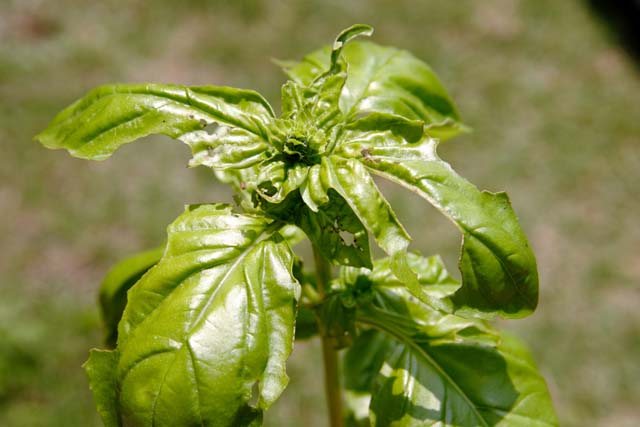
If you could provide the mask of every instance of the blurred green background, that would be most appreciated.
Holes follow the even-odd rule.
[[[189,148],[161,137],[125,147],[109,160],[97,164],[40,148],[32,139],[60,109],[96,85],[111,82],[163,82],[238,86],[258,89],[277,106],[283,76],[269,58],[295,58],[333,39],[339,30],[358,21],[375,26],[374,42],[407,48],[432,65],[457,102],[465,122],[475,129],[473,134],[452,141],[441,148],[441,155],[480,188],[508,191],[538,257],[542,289],[539,309],[531,318],[502,323],[528,341],[549,384],[563,426],[638,427],[640,419],[640,72],[585,3],[578,0],[339,1],[247,0],[232,1],[0,0],[0,333],[0,426],[100,426],[82,368],[90,347],[101,344],[100,323],[95,303],[97,286],[107,269],[121,257],[162,242],[167,224],[180,213],[185,203],[232,200],[206,170],[186,169]],[[269,426],[326,426],[318,345],[313,343],[297,344],[289,369],[291,385],[267,416]],[[404,191],[382,187],[417,242],[413,246],[427,254],[440,251],[454,272],[459,242],[457,231],[429,207]]]

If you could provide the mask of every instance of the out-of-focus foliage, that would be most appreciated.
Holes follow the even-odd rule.
[[[428,60],[451,91],[466,122],[475,129],[471,136],[440,148],[459,171],[483,188],[496,182],[505,183],[538,258],[541,284],[540,311],[516,327],[529,343],[547,379],[563,426],[582,426],[586,418],[595,426],[637,426],[636,403],[640,399],[638,290],[640,230],[635,223],[640,209],[639,103],[640,81],[633,63],[609,40],[581,1],[490,0],[482,2],[386,1],[307,1],[174,2],[108,1],[100,2],[12,0],[0,3],[0,206],[5,217],[0,229],[0,425],[99,425],[80,364],[87,358],[81,352],[100,339],[95,301],[101,277],[120,255],[162,243],[164,226],[177,216],[185,202],[229,199],[204,171],[194,177],[175,161],[176,156],[188,161],[188,148],[153,142],[124,148],[118,157],[100,164],[79,162],[60,153],[46,152],[29,140],[59,108],[97,85],[112,81],[157,81],[195,85],[208,83],[257,88],[272,101],[278,98],[282,74],[265,64],[269,55],[295,59],[355,21],[372,23],[380,36],[379,43],[403,47]],[[320,363],[313,347],[297,344],[289,370],[290,388],[270,412],[272,424],[286,427],[289,419],[308,419],[308,427],[323,426],[321,380],[316,378],[317,389],[300,385],[315,382],[305,374],[305,363]],[[455,230],[431,211],[415,210],[410,194],[387,193],[395,207],[401,198],[407,203],[398,213],[411,232],[434,226],[436,238],[417,248],[427,253],[446,245],[445,261],[452,266],[456,261]]]

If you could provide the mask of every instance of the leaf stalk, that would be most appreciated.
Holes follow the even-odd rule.
[[[331,338],[323,334],[321,338],[324,367],[325,393],[329,414],[330,427],[344,427],[343,407],[338,360],[338,353]],[[327,261],[321,254],[317,247],[313,244],[313,250],[317,279],[317,290],[322,300],[327,296],[331,272],[330,264]],[[325,330],[321,326],[320,331]]]

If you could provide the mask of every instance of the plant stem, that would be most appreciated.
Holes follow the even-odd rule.
[[[332,340],[328,336],[321,335],[324,365],[325,383],[325,394],[329,411],[330,427],[344,427],[342,398],[338,362],[338,354],[334,347]],[[322,299],[326,296],[331,272],[329,263],[323,257],[315,246],[313,248],[317,279],[317,288],[319,295]]]

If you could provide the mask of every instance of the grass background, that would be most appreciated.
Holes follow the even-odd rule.
[[[269,58],[295,58],[331,40],[340,29],[360,21],[376,27],[375,42],[407,48],[433,66],[457,102],[464,119],[476,132],[442,146],[441,155],[480,188],[508,191],[538,257],[541,280],[540,308],[531,318],[503,323],[528,341],[550,386],[563,426],[640,426],[640,251],[640,73],[586,4],[578,0],[390,1],[286,0],[194,1],[157,1],[1,0],[0,4],[0,334],[0,426],[100,426],[81,365],[102,336],[95,303],[97,286],[109,266],[125,255],[161,243],[166,225],[179,214],[185,203],[232,200],[206,170],[186,170],[189,150],[162,137],[125,147],[108,161],[94,164],[41,148],[31,140],[60,109],[96,85],[111,82],[161,82],[226,85],[258,89],[277,105],[283,76]],[[267,416],[269,426],[326,426],[317,344],[297,344],[289,369],[292,384]],[[460,241],[456,231],[432,209],[408,193],[382,186],[416,241],[413,247],[427,254],[440,251],[453,271]]]

